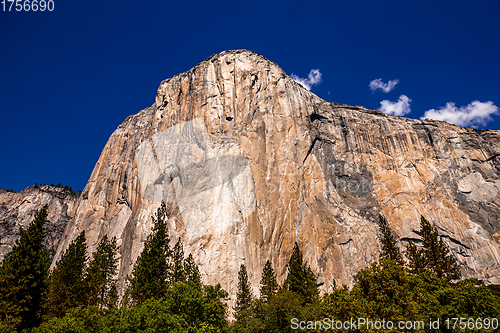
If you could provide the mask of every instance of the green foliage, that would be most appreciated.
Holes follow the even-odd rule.
[[[46,320],[55,317],[62,318],[69,310],[77,307],[94,306],[101,308],[113,308],[117,306],[118,296],[116,281],[112,278],[116,274],[117,264],[116,254],[117,250],[116,238],[109,239],[106,234],[98,244],[97,250],[93,253],[89,265],[86,265],[87,257],[86,252],[87,248],[84,230],[80,235],[73,241],[57,263],[48,280],[48,289],[44,305]]]
[[[408,265],[411,270],[411,272],[415,274],[419,274],[425,271],[427,267],[427,263],[425,257],[424,252],[415,245],[414,243],[410,242],[407,246],[407,251],[406,255],[409,261]]]
[[[241,264],[238,276],[238,287],[236,295],[237,299],[236,298],[235,313],[235,317],[237,318],[241,317],[244,312],[249,308],[252,302],[253,297],[250,284],[248,280],[248,277],[245,265]]]
[[[419,234],[422,238],[423,248],[419,249],[412,243],[408,248],[408,257],[410,264],[414,272],[418,273],[425,269],[431,270],[437,277],[448,281],[456,279],[460,279],[461,275],[459,266],[456,260],[450,252],[449,248],[439,236],[436,228],[431,226],[431,225],[422,215]]]
[[[83,230],[78,237],[71,243],[66,251],[62,255],[48,279],[48,289],[44,305],[44,312],[50,317],[63,317],[67,310],[75,307],[86,305],[87,290],[85,285],[84,274],[86,267],[86,262],[87,258],[86,253],[87,247],[85,233]]]
[[[372,320],[411,321],[429,322],[429,318],[440,319],[442,329],[446,318],[499,318],[500,286],[486,286],[476,279],[468,279],[455,283],[450,282],[457,277],[458,265],[435,229],[422,217],[421,223],[422,249],[411,243],[408,248],[410,268],[404,267],[397,244],[385,219],[381,216],[379,224],[382,246],[381,260],[358,272],[352,288],[342,287],[320,298],[316,279],[296,243],[288,264],[288,274],[283,288],[279,289],[275,273],[269,260],[265,264],[261,280],[261,299],[254,299],[245,265],[240,266],[235,314],[236,320],[230,327],[227,320],[227,294],[220,285],[206,286],[201,283],[199,270],[191,254],[184,260],[183,245],[179,240],[171,253],[166,225],[166,207],[163,203],[153,217],[153,229],[135,266],[127,291],[133,303],[119,308],[116,282],[113,278],[116,272],[117,240],[103,237],[87,268],[85,236],[83,232],[71,244],[48,279],[45,310],[53,318],[37,327],[40,317],[40,304],[46,288],[44,283],[49,267],[48,252],[42,247],[43,227],[47,215],[46,208],[39,212],[27,231],[21,231],[21,238],[0,267],[0,333],[14,333],[23,330],[36,333],[75,332],[101,332],[105,333],[154,332],[192,333],[197,332],[277,333],[296,332],[292,327],[292,318],[313,323],[324,318],[343,321],[353,318],[368,318]],[[359,332],[368,332],[367,328],[360,328]],[[321,332],[310,328],[308,332]]]
[[[162,299],[151,298],[141,303],[122,311],[120,320],[114,331],[118,333],[125,332],[145,332],[166,333],[170,332],[174,333],[187,332],[188,325],[183,317],[177,314],[171,313],[169,304]]]
[[[116,281],[113,281],[110,287],[105,300],[105,308],[109,310],[117,309],[118,305],[119,297]]]
[[[484,285],[475,280],[465,280],[453,285],[429,271],[425,271],[419,274],[411,274],[404,268],[389,260],[381,263],[375,263],[359,272],[355,277],[356,282],[351,290],[344,286],[330,294],[325,295],[323,301],[324,316],[338,320],[348,320],[352,318],[369,318],[373,320],[410,321],[423,321],[428,324],[429,318],[439,319],[442,324],[446,318],[494,318],[498,316],[498,304],[495,298]]]
[[[225,318],[225,307],[224,300],[228,295],[218,286],[213,287],[209,286],[202,286],[196,283],[189,282],[187,283],[175,283],[169,288],[165,298],[157,303],[161,309],[161,313],[176,319],[172,321],[170,330],[162,328],[169,324],[166,319],[164,325],[154,327],[155,332],[227,332],[227,322]],[[150,318],[152,313],[146,313],[146,318]],[[154,317],[149,320],[159,320]],[[161,318],[160,314],[156,317]]]
[[[381,235],[381,240],[382,250],[380,254],[380,259],[389,259],[395,261],[399,265],[403,265],[404,263],[402,255],[397,245],[397,241],[393,235],[391,230],[385,217],[379,214],[379,231]]]
[[[291,327],[291,322],[292,318],[300,318],[300,320],[317,320],[322,317],[321,306],[319,301],[309,304],[305,304],[301,296],[293,292],[282,289],[276,294],[270,297],[267,302],[262,299],[255,300],[252,304],[232,326],[231,331],[237,333],[277,333],[296,332]]]
[[[500,311],[498,300],[482,282],[475,279],[466,279],[454,284],[449,284],[447,288],[439,291],[438,295],[441,306],[440,313],[442,318],[462,317],[481,318],[498,318]]]
[[[318,312],[319,308],[319,301],[314,301],[313,303],[305,304],[301,296],[291,291],[284,290],[271,298],[268,303],[262,307],[260,319],[264,322],[265,330],[262,332],[272,332],[276,333],[289,332],[295,332],[295,330],[291,329],[291,318],[299,318],[302,320],[317,320],[321,318]]]
[[[295,332],[291,327],[291,318],[302,318],[299,320],[317,320],[321,315],[321,310],[319,298],[319,292],[315,278],[309,266],[304,263],[302,254],[296,242],[288,266],[288,275],[283,288],[279,289],[270,261],[266,262],[262,275],[261,284],[261,299],[255,300],[248,296],[250,291],[246,269],[243,264],[240,269],[235,316],[237,320],[231,327],[232,332],[255,332],[270,333]]]
[[[262,273],[262,277],[260,283],[261,287],[260,288],[261,299],[265,301],[269,301],[271,297],[277,294],[279,287],[277,282],[275,273],[269,260],[267,260]]]
[[[205,286],[192,282],[187,283],[175,283],[170,286],[162,299],[152,298],[129,308],[122,308],[118,311],[104,312],[97,307],[81,308],[75,308],[68,312],[65,317],[53,319],[41,325],[34,333],[44,333],[69,332],[82,333],[86,332],[121,333],[136,332],[153,333],[169,332],[188,333],[194,332],[205,333],[223,333],[228,331],[228,325],[225,315],[226,308],[225,301],[227,293],[218,286]]]
[[[364,300],[356,296],[354,292],[351,292],[347,286],[344,285],[329,294],[328,293],[323,296],[322,305],[325,317],[332,318],[339,320],[350,320],[350,318],[358,318],[362,314],[366,313],[366,305]]]
[[[26,328],[28,329],[34,327],[39,323],[41,315],[41,305],[46,287],[46,280],[50,264],[49,253],[42,243],[44,238],[44,226],[47,221],[47,206],[44,206],[36,215],[34,219],[26,230],[21,230],[20,237],[16,242],[12,250],[5,258],[0,268],[0,320],[9,322],[11,327],[17,327],[20,331]]]
[[[423,249],[418,249],[414,244],[410,243],[408,250],[411,272],[397,262],[394,256],[389,255],[391,246],[383,246],[383,259],[360,271],[355,276],[355,284],[351,290],[344,286],[330,294],[325,295],[323,299],[324,316],[341,320],[348,320],[352,318],[370,318],[374,320],[391,319],[394,323],[401,320],[408,321],[423,321],[428,323],[429,318],[440,319],[442,326],[445,319],[454,317],[463,318],[495,318],[499,314],[498,302],[485,286],[477,280],[466,280],[453,284],[448,281],[457,278],[458,265],[451,255],[445,243],[438,237],[436,229],[431,227],[429,223],[422,216],[420,233],[423,239]],[[381,234],[390,234],[387,230]],[[444,264],[438,261],[443,260]]]
[[[115,236],[110,240],[105,234],[99,243],[96,251],[92,254],[92,258],[87,269],[87,272],[85,280],[87,285],[88,295],[88,304],[91,306],[97,306],[102,307],[107,305],[109,296],[116,298],[116,295],[111,295],[112,288],[116,288],[113,277],[116,273],[117,267],[117,259],[116,257],[118,248]]]
[[[423,248],[419,249],[411,242],[408,247],[408,255],[411,271],[401,265],[399,259],[390,253],[397,255],[397,251],[391,251],[395,243],[390,240],[390,230],[385,226],[386,222],[381,218],[382,247],[381,260],[358,272],[355,276],[355,283],[351,290],[345,286],[323,297],[323,313],[325,317],[343,321],[352,318],[369,318],[373,320],[379,320],[388,319],[394,322],[402,321],[422,321],[428,324],[429,318],[440,319],[442,329],[447,318],[496,318],[499,313],[498,301],[483,284],[476,280],[465,280],[454,284],[449,281],[459,277],[458,265],[450,253],[446,245],[438,236],[437,231],[422,216],[420,234],[423,239]],[[359,331],[368,331],[365,327]]]
[[[10,316],[6,316],[3,320],[0,321],[0,333],[17,333],[17,328],[21,322],[21,318],[19,317],[14,318]]]
[[[355,277],[356,283],[353,289],[354,296],[359,300],[363,300],[362,307],[357,309],[362,315],[380,319],[389,318],[395,321],[403,320],[406,318],[411,318],[413,314],[420,313],[424,316],[431,316],[434,308],[433,305],[437,304],[431,297],[433,288],[443,285],[443,282],[432,275],[425,272],[421,275],[417,276],[409,274],[406,269],[398,265],[391,261],[382,262],[373,264],[370,268],[364,269],[357,273]],[[424,319],[417,315],[413,320],[420,320]],[[424,303],[426,308],[422,309]]]
[[[167,211],[165,203],[163,202],[153,217],[152,215],[153,228],[144,245],[144,249],[139,256],[133,268],[132,275],[128,280],[129,284],[127,294],[133,302],[140,303],[152,297],[162,297],[166,293],[171,277],[171,268],[169,263],[171,252],[169,245],[169,239],[166,222],[167,216]]]
[[[64,317],[60,318],[54,318],[49,321],[44,323],[33,330],[33,333],[90,333],[113,332],[112,327],[112,319],[114,318],[107,317],[96,307],[91,307],[87,308],[77,307],[68,311]]]
[[[292,254],[288,264],[288,274],[284,284],[284,288],[297,294],[307,303],[312,303],[318,299],[319,293],[316,278],[308,265],[304,263],[302,254],[297,243],[295,243]]]
[[[198,328],[210,328],[210,331],[225,331],[227,328],[227,322],[225,318],[226,308],[225,301],[228,295],[219,284],[215,286],[204,286],[198,283],[191,282],[185,283],[175,283],[169,289],[164,301],[168,304],[170,313],[181,316],[185,321],[189,327]]]
[[[499,304],[500,304],[500,285],[496,284],[492,284],[487,286],[488,290],[489,289],[493,296],[495,296]]]
[[[186,274],[184,264],[184,255],[182,243],[179,237],[179,239],[175,245],[172,254],[172,282],[186,282]]]
[[[200,279],[201,279],[198,267],[194,261],[192,254],[189,254],[187,258],[184,263],[184,267],[187,281],[191,281],[195,282],[200,283]]]

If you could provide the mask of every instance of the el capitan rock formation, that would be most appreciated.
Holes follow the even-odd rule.
[[[121,247],[119,273],[121,286],[140,252],[151,227],[151,216],[163,200],[167,203],[173,242],[181,236],[187,253],[193,253],[205,283],[219,283],[234,297],[239,266],[245,262],[253,288],[257,291],[263,266],[267,259],[271,260],[281,283],[295,240],[299,243],[307,261],[327,291],[335,282],[350,284],[355,273],[378,258],[377,215],[384,214],[403,245],[410,239],[416,239],[421,213],[436,226],[463,267],[463,275],[500,284],[500,131],[464,128],[437,121],[426,121],[402,118],[358,107],[327,102],[302,87],[288,76],[279,66],[256,53],[239,50],[222,52],[207,59],[192,69],[161,82],[153,105],[126,119],[110,137],[77,204],[74,217],[68,224],[56,255],[56,260],[81,230],[85,228],[90,249],[94,250],[102,235],[116,236]]]

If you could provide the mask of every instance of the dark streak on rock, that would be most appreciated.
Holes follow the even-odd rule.
[[[309,117],[311,122],[318,121],[328,121],[329,119],[321,115],[317,114],[311,114]]]
[[[354,241],[350,238],[348,241],[337,244],[340,246],[343,246],[348,244]]]
[[[316,142],[321,139],[318,138],[314,138],[314,139],[305,157],[303,161],[304,164],[310,154],[314,147]]]

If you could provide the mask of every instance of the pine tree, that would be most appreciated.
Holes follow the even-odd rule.
[[[85,231],[82,231],[78,237],[70,244],[68,248],[63,254],[50,275],[48,281],[48,290],[44,307],[45,313],[50,317],[63,317],[68,310],[75,307],[86,305],[86,291],[84,278],[84,274],[86,267],[86,262],[87,258],[86,253],[87,249]]]
[[[380,254],[380,259],[393,260],[396,264],[400,265],[404,264],[403,258],[398,246],[397,247],[397,242],[393,235],[391,230],[385,217],[379,214],[379,229],[381,236],[382,250]]]
[[[110,240],[105,234],[99,243],[96,251],[92,254],[92,258],[87,269],[86,278],[85,278],[88,290],[88,304],[92,306],[106,306],[108,295],[115,282],[113,278],[116,273],[117,267],[117,261],[116,257],[118,248],[115,236]]]
[[[110,287],[105,300],[105,307],[108,309],[113,309],[117,308],[119,298],[117,285],[116,281],[112,281],[110,285]]]
[[[276,280],[276,276],[271,264],[270,260],[267,260],[262,273],[262,277],[260,283],[261,287],[260,288],[261,299],[262,299],[267,303],[271,297],[277,294],[279,286]]]
[[[461,275],[459,265],[456,260],[450,252],[449,248],[439,235],[437,229],[430,224],[422,215],[421,218],[420,229],[419,233],[422,238],[422,243],[423,247],[419,249],[412,243],[408,248],[408,256],[410,264],[414,271],[418,272],[422,270],[422,267],[430,270],[439,278],[449,281],[455,279],[460,279]]]
[[[249,309],[253,299],[251,288],[248,278],[246,267],[242,264],[239,271],[238,276],[238,289],[236,295],[235,316],[237,319],[241,317],[245,310]]]
[[[126,294],[136,303],[141,303],[148,299],[155,297],[159,298],[165,295],[171,278],[171,270],[169,262],[171,254],[169,246],[169,238],[166,224],[167,214],[166,204],[163,202],[153,217],[152,215],[153,225],[152,231],[145,242],[144,247],[135,264],[131,276],[128,280],[129,284]]]
[[[425,257],[422,250],[417,247],[414,243],[410,242],[407,246],[407,251],[406,255],[408,259],[409,263],[409,267],[412,273],[417,274],[419,274],[426,270],[426,262]]]
[[[284,284],[284,288],[289,291],[295,292],[297,294],[302,297],[305,303],[312,303],[313,301],[318,299],[319,291],[316,279],[310,267],[303,262],[303,256],[296,241],[288,266],[288,274]]]
[[[180,238],[179,239],[175,245],[172,254],[172,269],[173,267],[172,276],[172,282],[185,282],[186,280],[186,274],[184,264],[184,257],[183,246],[181,241]]]
[[[187,281],[192,281],[196,283],[200,283],[201,278],[200,276],[199,269],[195,262],[193,257],[190,253],[187,258],[184,262],[184,267]]]
[[[442,278],[448,281],[454,279],[459,279],[461,275],[459,266],[456,260],[450,252],[448,247],[441,237],[438,236],[438,232],[436,228],[431,226],[429,222],[421,215],[421,235],[423,239],[423,248],[427,266],[430,269],[435,273],[438,278]]]
[[[16,242],[12,250],[5,258],[0,268],[0,320],[7,320],[15,323],[19,331],[37,326],[41,318],[41,306],[46,288],[46,280],[50,264],[49,253],[43,244],[44,234],[44,226],[47,221],[47,204],[36,215],[34,219],[26,230],[20,230],[20,237]]]

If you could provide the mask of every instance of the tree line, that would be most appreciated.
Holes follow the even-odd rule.
[[[55,184],[51,183],[49,186],[54,187],[61,188],[66,191],[73,195],[80,195],[82,192],[82,190],[73,190],[71,186],[65,185],[64,187],[61,183]],[[47,186],[47,183],[41,184],[35,183],[35,185],[33,185],[33,188],[41,189],[43,185],[44,186]]]
[[[439,329],[424,328],[410,331],[440,332],[461,331],[459,327],[448,330],[444,323],[447,318],[498,318],[499,310],[498,286],[486,286],[477,279],[461,279],[460,266],[435,228],[422,216],[418,233],[421,238],[421,247],[410,241],[403,255],[386,219],[381,215],[378,222],[381,245],[380,260],[361,270],[354,277],[354,284],[351,289],[345,286],[334,287],[333,291],[319,295],[317,281],[309,267],[304,262],[299,248],[296,243],[288,265],[288,275],[281,287],[276,282],[276,278],[269,261],[265,265],[260,284],[260,298],[255,298],[251,293],[244,265],[240,268],[236,312],[236,320],[230,328],[234,332],[260,332],[264,333],[293,332],[299,327],[293,328],[292,320],[304,322],[302,327],[311,332],[321,332],[332,331],[329,327],[317,322],[327,318],[342,322],[369,317],[372,321],[383,320],[420,322],[439,319],[441,324]],[[365,332],[381,330],[364,326],[345,331]],[[481,332],[495,331],[490,324],[490,329],[480,328]]]
[[[0,332],[239,332],[294,332],[291,320],[299,320],[307,324],[308,330],[314,332],[331,331],[312,324],[325,318],[347,321],[353,318],[369,318],[377,320],[429,321],[430,317],[443,321],[447,318],[499,318],[499,286],[487,286],[475,279],[461,279],[460,266],[435,228],[422,216],[420,224],[420,246],[410,242],[403,253],[386,219],[381,215],[378,222],[381,245],[380,259],[357,273],[352,287],[336,286],[329,292],[321,294],[316,276],[306,262],[297,242],[287,263],[287,273],[283,282],[279,284],[271,260],[265,263],[261,276],[258,298],[253,292],[245,265],[240,265],[235,305],[232,309],[227,306],[228,294],[220,285],[210,286],[202,283],[199,270],[191,254],[186,256],[180,238],[172,249],[167,226],[167,207],[163,202],[152,217],[153,227],[125,283],[123,295],[119,295],[116,281],[118,248],[116,239],[105,236],[98,243],[96,251],[89,256],[84,232],[74,239],[51,272],[49,254],[43,245],[44,228],[47,218],[47,206],[40,210],[0,266]],[[446,329],[443,325],[436,332],[460,331]],[[367,328],[360,328],[355,331],[373,331]]]

